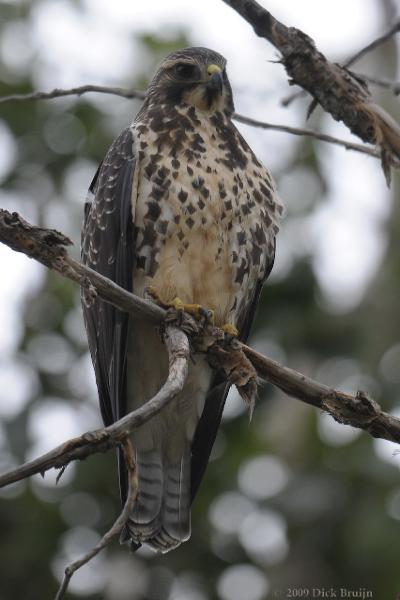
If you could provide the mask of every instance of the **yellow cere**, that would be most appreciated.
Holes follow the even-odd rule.
[[[207,72],[209,75],[213,75],[215,73],[221,72],[221,68],[218,65],[214,64],[209,64],[207,68]]]

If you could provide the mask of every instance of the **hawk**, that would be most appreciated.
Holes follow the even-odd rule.
[[[224,58],[216,52],[200,47],[180,50],[166,56],[150,83],[142,107],[131,125],[117,137],[97,171],[88,191],[82,235],[82,259],[84,263],[142,298],[149,287],[167,305],[199,305],[213,311],[215,324],[237,334],[240,340],[247,340],[263,284],[272,269],[275,252],[275,239],[282,210],[271,176],[254,154],[232,122],[234,106]],[[135,549],[144,543],[160,552],[167,552],[189,538],[191,529],[190,508],[204,473],[220,422],[229,384],[200,355],[191,366],[183,391],[167,408],[132,433],[138,472],[138,497],[122,537]],[[153,397],[167,379],[168,363],[166,351],[155,328],[145,321],[135,320],[112,306],[83,292],[83,308],[89,346],[96,377],[101,411],[105,425],[111,424]],[[121,454],[119,460],[120,491],[123,502],[127,494],[127,472]]]

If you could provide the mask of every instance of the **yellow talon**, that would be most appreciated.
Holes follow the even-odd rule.
[[[236,327],[233,325],[229,323],[227,323],[222,326],[222,331],[223,329],[224,333],[233,337],[237,337],[239,334],[239,333]]]
[[[149,286],[145,288],[145,293],[149,296],[159,304],[165,307],[165,303],[162,299],[157,289],[153,286]]]
[[[185,306],[184,304],[179,297],[177,297],[172,300],[172,301],[167,303],[167,305],[176,309],[176,310],[183,311]]]
[[[152,286],[148,286],[145,291],[156,303],[165,308],[173,308],[178,311],[186,312],[198,320],[205,318],[208,323],[213,324],[214,322],[214,312],[205,308],[199,304],[184,303],[179,297],[175,297],[172,301],[167,302],[163,300],[157,289]]]
[[[169,304],[175,308],[176,310],[183,311],[193,316],[195,319],[199,320],[204,317],[208,323],[213,324],[214,322],[214,312],[205,308],[199,304],[191,303],[183,303],[178,296]]]

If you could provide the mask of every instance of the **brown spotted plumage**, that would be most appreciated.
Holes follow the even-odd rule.
[[[262,286],[272,267],[275,250],[275,239],[282,210],[271,176],[258,160],[232,122],[233,102],[223,56],[204,48],[189,48],[171,54],[163,62],[150,84],[143,106],[131,126],[117,138],[100,167],[90,188],[82,237],[82,258],[85,263],[142,297],[148,287],[153,287],[166,303],[178,298],[184,303],[196,303],[214,311],[216,325],[230,324],[236,327],[242,340],[247,339]],[[165,553],[190,537],[190,505],[203,475],[219,424],[228,388],[222,377],[214,374],[204,358],[198,357],[191,366],[184,391],[167,409],[132,434],[138,466],[139,495],[124,534],[134,548],[144,543]],[[155,394],[164,382],[168,371],[167,357],[157,332],[146,322],[131,321],[127,315],[84,293],[83,304],[90,349],[95,370],[103,419],[108,424],[141,405]],[[120,456],[120,479],[122,499],[126,498],[126,471]]]

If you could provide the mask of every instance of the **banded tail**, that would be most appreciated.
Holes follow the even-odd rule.
[[[189,441],[184,442],[183,454],[180,459],[174,461],[167,455],[162,462],[162,452],[158,449],[137,452],[138,484],[139,491],[136,503],[126,527],[130,537],[135,544],[146,543],[156,551],[165,553],[189,539],[191,531],[190,506],[190,461],[191,455]]]

